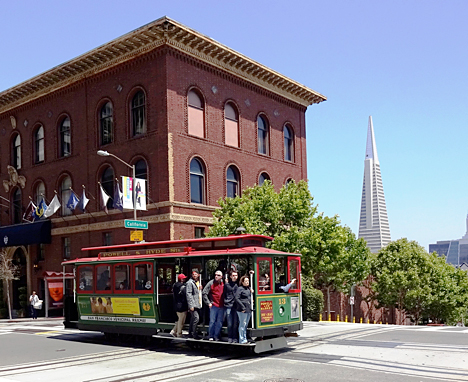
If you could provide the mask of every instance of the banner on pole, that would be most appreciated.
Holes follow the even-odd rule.
[[[133,185],[132,178],[123,176],[122,177],[123,206],[124,209],[133,209]],[[135,185],[136,201],[136,210],[146,210],[146,180],[137,178],[135,179],[136,187]]]

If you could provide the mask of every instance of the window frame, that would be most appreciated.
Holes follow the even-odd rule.
[[[71,124],[70,116],[66,116],[61,119],[59,126],[59,149],[58,154],[59,152],[59,158],[64,158],[68,157],[72,155],[72,147]],[[66,144],[67,146],[66,139],[67,135],[69,138],[69,147],[67,152]],[[68,125],[66,129],[65,122],[68,121]]]
[[[114,142],[114,110],[113,105],[111,101],[107,100],[102,105],[99,110],[99,136],[100,134],[99,140],[100,146],[104,146],[110,144]],[[105,140],[104,138],[105,136],[105,130],[109,130],[106,134],[110,137]],[[110,114],[103,114],[108,110],[110,110]],[[107,110],[107,105],[109,107]]]
[[[262,186],[264,182],[268,180],[269,181],[271,182],[271,179],[268,173],[264,172],[262,172],[259,174],[258,181],[258,185],[261,186]],[[268,178],[262,177],[265,178],[261,184],[260,181],[261,177],[265,174],[267,177]]]
[[[132,271],[133,267],[131,262],[121,262],[113,264],[112,269],[112,273],[114,282],[112,283],[113,293],[116,294],[132,294],[133,289],[132,276]],[[122,290],[117,288],[116,285],[117,279],[115,271],[116,267],[120,266],[124,265],[128,266],[128,284],[129,288],[128,289],[124,289]]]
[[[101,169],[100,183],[105,192],[110,196],[110,197],[107,202],[107,210],[114,209],[114,203],[113,198],[114,200],[115,186],[115,172],[113,167],[109,165],[108,165]],[[104,175],[109,169],[112,171],[112,175],[109,180],[104,181]],[[111,187],[108,187],[109,184],[111,184]]]
[[[189,191],[190,203],[202,205],[206,205],[206,168],[202,160],[197,157],[195,157],[190,160],[189,167]],[[192,175],[197,177],[197,184],[201,186],[200,192],[201,198],[201,202],[193,201],[192,196]],[[191,165],[193,161],[197,161],[201,168],[202,174],[192,172]]]
[[[270,125],[269,121],[264,114],[259,114],[257,117],[256,123],[257,127],[257,153],[261,155],[271,156],[270,155]],[[260,146],[261,138],[265,148],[265,152],[261,152],[260,150]],[[265,129],[261,129],[260,127],[259,120],[262,120],[264,125],[265,125]],[[260,131],[262,131],[265,133],[261,133],[265,136],[260,137]]]
[[[266,295],[273,294],[274,290],[273,289],[273,258],[271,257],[258,257],[255,262],[257,278],[257,282],[256,289],[258,294],[261,295]],[[269,261],[270,268],[270,272],[269,283],[270,287],[269,290],[263,290],[263,292],[260,288],[260,269],[259,262],[261,261],[265,261],[265,260]]]
[[[285,124],[283,128],[283,141],[284,145],[283,148],[284,152],[284,156],[283,157],[285,161],[293,163],[295,162],[295,151],[294,138],[295,136],[294,131],[291,125],[287,124]],[[290,137],[286,138],[286,132],[287,130]],[[287,153],[289,153],[290,158],[287,158]],[[286,139],[288,141],[288,145],[287,143]]]
[[[66,205],[69,199],[71,194],[72,180],[70,175],[66,174],[67,175],[63,175],[60,179],[60,198],[62,202],[61,205],[60,212],[61,216],[70,216],[74,213],[69,209],[68,209]],[[64,181],[67,179],[71,180],[70,181],[70,185],[68,188],[64,189],[63,187]],[[68,195],[65,198],[64,195]]]
[[[134,93],[131,98],[129,105],[130,111],[130,115],[131,137],[136,137],[144,135],[147,133],[147,98],[146,93],[141,89],[137,89]],[[143,100],[142,104],[135,105],[135,100],[141,93]],[[137,125],[137,119],[142,121],[142,126]],[[138,130],[141,129],[141,131]]]
[[[199,90],[195,88],[191,88],[187,93],[187,133],[192,136],[204,139],[206,138],[206,130],[205,126],[206,118],[206,103],[204,98],[202,94]],[[201,111],[202,119],[201,123],[202,125],[202,136],[194,133],[195,128],[192,129],[192,133],[190,128],[191,124],[191,116],[190,109]],[[196,95],[200,102],[201,106],[190,103],[190,92]]]
[[[290,265],[292,261],[297,261],[297,274],[295,288],[290,287],[289,292],[296,293],[300,293],[301,291],[301,261],[299,256],[288,256],[287,259],[288,279],[288,285],[291,281],[291,267]]]
[[[238,109],[235,104],[231,101],[229,101],[225,103],[224,110],[224,136],[225,134],[224,141],[225,145],[232,147],[239,148],[240,146],[240,125],[239,121],[240,119],[240,115]],[[227,128],[228,124],[227,121],[235,122],[236,126],[236,136],[237,144],[235,145],[228,143],[227,140],[228,135],[227,133],[228,129]],[[226,110],[228,106],[231,107],[235,115],[235,119],[233,119],[227,116]]]
[[[34,132],[34,164],[40,164],[45,162],[45,130],[43,124],[38,124]],[[40,131],[42,131],[42,137],[38,136]],[[41,159],[41,155],[42,153],[42,157]]]
[[[11,218],[12,224],[21,224],[22,222],[23,217],[22,204],[22,192],[20,187],[17,187],[12,190],[11,197],[11,203],[12,213]],[[19,195],[18,199],[17,195]]]
[[[77,293],[82,294],[94,294],[95,286],[95,269],[94,265],[86,264],[82,264],[84,265],[78,265],[76,275],[77,279],[76,281],[77,287],[76,289]],[[83,289],[83,290],[79,288],[80,282],[80,269],[85,267],[89,267],[90,269],[91,267],[93,279],[92,277],[93,283],[91,289]]]
[[[99,263],[101,264],[96,264],[94,267],[94,274],[96,281],[94,287],[94,293],[97,294],[112,294],[113,290],[113,278],[112,280],[113,272],[113,268],[112,263]],[[98,289],[98,274],[97,270],[101,267],[108,267],[110,278],[110,289]]]
[[[132,266],[132,281],[133,279],[132,289],[133,293],[138,294],[152,294],[154,290],[154,276],[155,270],[154,272],[155,267],[154,262],[148,261],[139,261],[141,262],[133,263]],[[143,264],[151,266],[151,270],[150,274],[151,280],[151,289],[136,289],[136,287],[135,282],[136,284],[135,269],[136,267]]]
[[[235,198],[236,196],[240,196],[240,172],[236,166],[235,165],[231,165],[227,167],[226,172],[226,197]],[[229,196],[229,184],[234,184],[235,190],[234,196]],[[231,170],[236,178],[235,181],[228,178],[228,174],[229,170]]]
[[[13,138],[11,142],[11,165],[17,170],[21,169],[22,165],[21,150],[21,135],[17,132],[13,137]]]

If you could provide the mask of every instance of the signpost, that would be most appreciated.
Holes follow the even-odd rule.
[[[143,231],[141,230],[133,230],[135,231],[130,231],[130,241],[143,241]]]
[[[138,229],[148,229],[148,222],[144,221],[137,220],[133,220],[125,219],[124,224],[125,228]]]

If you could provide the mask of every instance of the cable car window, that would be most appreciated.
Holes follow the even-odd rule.
[[[172,293],[172,286],[175,281],[175,268],[173,264],[159,264],[158,267],[158,291],[159,294],[168,294]]]
[[[257,261],[257,271],[258,289],[259,293],[272,293],[272,285],[271,287],[272,282],[271,275],[272,271],[271,269],[272,265],[271,258],[259,258]]]
[[[98,291],[107,291],[112,289],[111,274],[110,269],[110,265],[99,265],[101,266],[96,266],[96,280],[97,278],[96,289]]]
[[[130,265],[126,264],[120,264],[114,266],[114,277],[115,281],[114,286],[116,292],[118,292],[127,291],[131,289],[130,276]]]
[[[283,293],[283,292],[280,287],[286,285],[286,274],[287,270],[286,265],[287,267],[286,260],[288,260],[284,257],[274,257],[275,275],[275,292],[278,293]]]
[[[295,283],[291,286],[290,291],[300,291],[301,288],[300,283],[300,262],[299,258],[294,257],[290,257],[288,258],[289,266],[289,272],[288,283],[291,283],[295,278]]]
[[[82,267],[78,267],[78,278],[79,282],[77,290],[79,294],[88,291],[92,291],[93,289],[94,282],[93,277],[93,267],[91,266],[80,266]]]
[[[133,289],[141,291],[137,293],[148,293],[152,292],[153,288],[152,265],[151,263],[139,263],[134,266],[134,272],[135,282],[134,284],[135,288]]]

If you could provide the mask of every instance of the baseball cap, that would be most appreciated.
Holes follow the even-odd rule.
[[[178,280],[181,280],[187,278],[187,276],[186,276],[182,273],[178,275]]]

